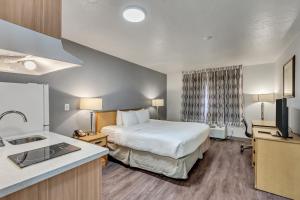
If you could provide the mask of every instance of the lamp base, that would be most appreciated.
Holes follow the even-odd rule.
[[[90,113],[90,123],[91,127],[90,131],[92,134],[93,130],[93,114],[95,113],[91,112]]]
[[[261,119],[263,122],[264,118],[264,103],[262,101],[261,106]]]

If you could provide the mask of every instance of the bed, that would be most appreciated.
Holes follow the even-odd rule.
[[[188,173],[198,159],[202,159],[204,154],[208,149],[210,145],[209,134],[209,126],[205,124],[197,123],[177,122],[173,122],[161,120],[148,120],[147,122],[131,125],[127,127],[116,125],[117,111],[112,111],[108,112],[100,112],[96,114],[96,130],[105,134],[108,135],[108,146],[110,150],[110,156],[130,166],[146,170],[173,178],[178,179],[188,179]]]

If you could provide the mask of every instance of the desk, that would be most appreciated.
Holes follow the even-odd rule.
[[[269,127],[273,128],[277,126],[276,125],[275,121],[258,120],[257,120],[253,120],[252,123],[252,127]]]
[[[279,129],[272,127],[255,127],[252,129],[253,133],[253,163],[255,170],[255,188],[261,190],[265,191],[282,196],[294,199],[300,199],[300,191],[299,187],[300,181],[300,175],[299,171],[300,167],[300,137],[296,135],[291,135],[294,137],[291,139],[286,139],[279,137],[273,136],[270,134],[261,133],[258,131],[275,132]]]

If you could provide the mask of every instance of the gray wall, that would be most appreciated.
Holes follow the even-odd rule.
[[[78,108],[80,97],[103,97],[103,110],[109,110],[147,107],[151,106],[151,99],[156,98],[164,98],[166,101],[166,75],[137,65],[106,54],[94,50],[69,41],[64,41],[64,45],[65,49],[83,61],[84,65],[81,67],[68,69],[47,74],[43,76],[31,76],[16,74],[0,73],[0,82],[25,82],[48,83],[50,86],[50,130],[65,135],[71,136],[74,129],[80,129],[89,130],[89,112],[80,110]],[[166,106],[160,109],[161,118],[166,119]],[[71,110],[68,112],[64,111],[64,104],[70,104]],[[150,111],[154,112],[153,107]]]

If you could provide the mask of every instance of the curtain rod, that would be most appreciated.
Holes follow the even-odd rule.
[[[243,68],[243,65],[234,65],[232,66],[221,67],[211,68],[207,68],[195,70],[187,71],[182,71],[183,74],[187,74],[196,73],[202,72],[217,71],[223,70],[234,69],[239,69]]]

